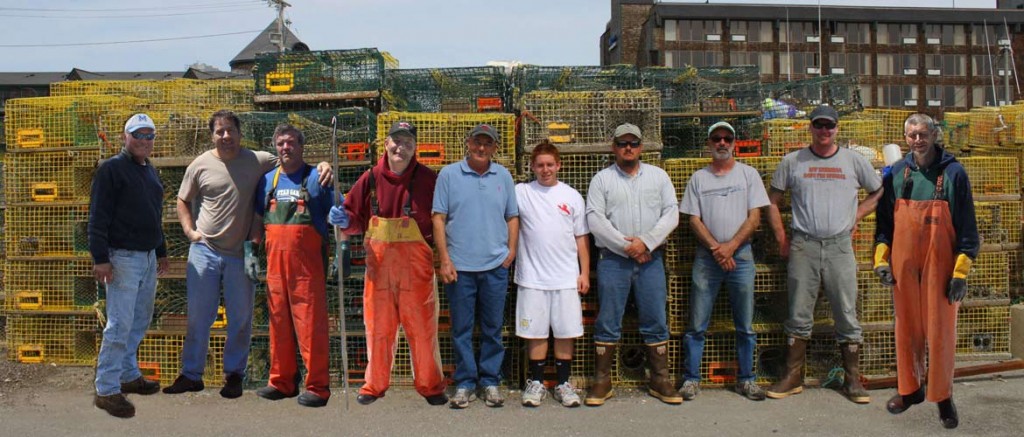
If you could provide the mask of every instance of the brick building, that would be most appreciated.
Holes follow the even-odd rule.
[[[1024,0],[999,0],[995,9],[830,7],[741,4],[690,4],[636,0],[611,0],[612,16],[600,41],[602,65],[623,63],[641,66],[722,66],[757,65],[763,82],[789,81],[830,74],[857,75],[863,106],[903,108],[936,113],[945,110],[960,110],[1022,99],[1015,71],[1024,67]]]

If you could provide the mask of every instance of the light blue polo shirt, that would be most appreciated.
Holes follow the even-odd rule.
[[[449,256],[457,271],[478,272],[491,270],[499,266],[509,254],[507,219],[519,216],[513,180],[507,169],[499,164],[492,162],[488,170],[482,175],[471,169],[466,160],[444,166],[438,175],[432,207],[433,212],[447,215],[445,231]]]

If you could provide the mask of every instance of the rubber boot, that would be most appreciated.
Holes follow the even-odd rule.
[[[859,350],[860,344],[856,343],[845,343],[840,345],[841,352],[845,374],[842,391],[844,395],[854,403],[862,404],[866,404],[870,402],[870,396],[860,381],[859,362]]]
[[[650,367],[650,378],[648,388],[649,394],[668,404],[681,404],[684,400],[674,388],[669,376],[667,350],[667,341],[659,343],[647,345],[648,360]]]
[[[767,397],[775,399],[781,399],[794,394],[800,394],[803,390],[803,379],[806,354],[807,340],[795,337],[790,337],[786,363],[785,373],[780,381],[770,387],[766,392]]]
[[[938,405],[940,420],[944,428],[953,429],[958,426],[958,414],[954,403],[953,402],[952,397],[948,398],[948,399],[938,402]]]
[[[613,360],[615,356],[616,344],[606,343],[595,343],[596,353],[596,365],[595,376],[584,402],[587,406],[599,406],[603,405],[605,401],[613,396],[610,374]]]
[[[898,393],[889,400],[886,406],[888,411],[892,414],[901,414],[912,406],[921,403],[925,400],[925,394],[924,387],[919,387],[917,391],[909,395],[899,395]]]

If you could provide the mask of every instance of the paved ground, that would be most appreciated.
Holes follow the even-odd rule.
[[[137,418],[126,420],[113,418],[92,406],[91,369],[25,365],[4,362],[0,364],[0,436],[10,436],[213,435],[217,436],[428,435],[520,436],[573,435],[767,435],[930,436],[950,432],[941,427],[934,404],[920,404],[898,417],[886,413],[883,402],[894,393],[894,389],[873,391],[871,405],[855,406],[830,389],[810,389],[792,398],[754,403],[726,390],[705,390],[698,399],[679,406],[667,406],[638,391],[621,392],[602,408],[565,409],[550,400],[540,408],[528,409],[518,405],[519,391],[509,392],[509,405],[494,410],[475,401],[468,410],[454,411],[444,407],[431,407],[410,389],[392,389],[387,396],[370,406],[361,406],[351,397],[348,412],[339,390],[326,408],[312,409],[299,406],[292,399],[275,402],[258,399],[251,390],[238,400],[223,400],[214,389],[183,395],[130,396],[138,409]],[[962,417],[957,435],[1020,436],[1024,425],[1024,370],[1005,374],[958,380],[954,389]]]

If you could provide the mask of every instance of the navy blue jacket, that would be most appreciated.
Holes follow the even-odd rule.
[[[125,150],[100,165],[93,178],[88,229],[90,253],[95,264],[109,263],[109,250],[113,248],[140,251],[156,250],[157,258],[166,257],[166,248],[162,230],[163,188],[156,170],[152,165],[142,165],[135,162]]]
[[[884,193],[876,209],[876,242],[892,245],[894,226],[894,209],[896,200],[906,195],[908,200],[932,200],[935,192],[935,186],[940,170],[943,174],[943,182],[944,200],[949,206],[956,237],[954,259],[957,254],[964,254],[972,259],[976,259],[980,246],[979,235],[976,222],[974,203],[970,184],[966,171],[953,155],[939,147],[935,165],[926,170],[919,169],[912,153],[908,153],[903,160],[893,164],[891,171],[883,180]],[[904,171],[909,167],[911,183],[907,193],[903,193],[904,181]],[[915,248],[919,251],[929,249]]]

